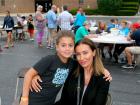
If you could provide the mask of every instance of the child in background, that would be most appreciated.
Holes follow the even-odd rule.
[[[27,21],[28,31],[30,36],[30,40],[33,41],[34,41],[34,37],[33,39],[34,35],[34,31],[33,18],[31,14],[30,14]]]

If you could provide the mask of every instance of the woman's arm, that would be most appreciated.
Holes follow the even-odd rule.
[[[30,68],[25,75],[23,85],[22,97],[21,98],[20,105],[28,105],[28,101],[29,91],[31,83],[32,78],[36,75],[38,74],[36,70],[32,68]]]

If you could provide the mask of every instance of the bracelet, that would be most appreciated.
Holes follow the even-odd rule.
[[[28,97],[21,97],[21,101],[28,101]]]

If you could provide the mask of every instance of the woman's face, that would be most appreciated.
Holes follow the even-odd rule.
[[[88,46],[90,45],[84,44],[79,44],[75,49],[76,54],[76,58],[77,58],[79,64],[85,69],[91,67],[93,63],[93,58],[95,55],[95,51],[91,51],[93,50]]]
[[[62,58],[67,59],[72,56],[72,55],[74,51],[74,40],[70,37],[63,37],[59,39],[59,42],[56,46],[56,50],[58,55]]]

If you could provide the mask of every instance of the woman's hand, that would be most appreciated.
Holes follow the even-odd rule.
[[[40,92],[42,88],[38,82],[42,82],[42,81],[39,75],[35,76],[32,80],[30,90],[33,91],[33,90],[37,92]]]
[[[107,81],[112,81],[112,77],[110,73],[107,69],[105,69],[104,74],[104,79]]]

